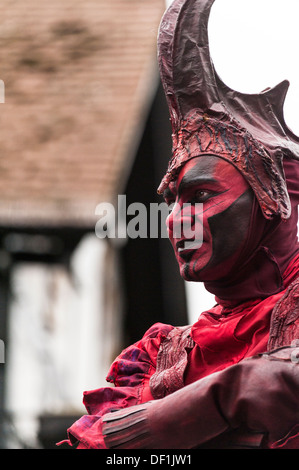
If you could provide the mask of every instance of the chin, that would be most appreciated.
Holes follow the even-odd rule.
[[[195,282],[202,282],[202,280],[200,274],[190,269],[190,265],[189,263],[185,263],[180,265],[180,274],[182,278],[186,281]]]

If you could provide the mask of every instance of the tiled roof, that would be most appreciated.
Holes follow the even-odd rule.
[[[121,187],[129,170],[149,103],[157,82],[156,61],[156,41],[158,26],[165,7],[165,0],[27,0],[23,2],[12,0],[2,0],[0,4],[0,78],[5,82],[5,103],[0,105],[0,225],[12,224],[69,225],[91,226],[95,219],[95,209],[98,203],[109,200]]]

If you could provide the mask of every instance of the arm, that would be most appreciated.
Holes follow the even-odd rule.
[[[79,443],[79,448],[106,448],[102,434],[102,416],[111,411],[131,407],[152,399],[149,384],[150,377],[155,369],[156,363],[156,358],[161,342],[173,327],[159,323],[157,323],[150,328],[145,334],[142,339],[124,350],[115,360],[111,366],[106,380],[115,386],[112,386],[84,392],[83,402],[88,414],[83,416],[72,425],[68,430],[68,439],[57,444],[65,443],[72,445]]]
[[[299,349],[290,347],[244,360],[233,366],[204,378],[164,398],[104,416],[103,434],[107,448],[119,448],[184,449],[197,447],[230,429],[236,429],[243,426],[251,430],[267,433],[270,446],[283,437],[295,426],[299,423],[299,367],[297,354],[299,358]]]

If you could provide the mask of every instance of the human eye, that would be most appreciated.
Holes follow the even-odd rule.
[[[212,191],[208,190],[200,189],[202,190],[196,190],[192,198],[192,203],[197,203],[204,202],[214,195],[214,194]]]

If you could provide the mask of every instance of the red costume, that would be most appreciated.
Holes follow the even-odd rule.
[[[169,106],[173,131],[173,155],[159,189],[169,203],[175,203],[168,219],[168,233],[183,277],[188,280],[201,281],[216,298],[217,305],[202,314],[194,325],[184,327],[156,324],[147,331],[142,339],[122,352],[112,365],[107,378],[114,386],[84,393],[84,402],[88,413],[69,429],[69,444],[79,443],[78,448],[227,448],[234,447],[299,448],[299,349],[294,341],[299,338],[299,247],[297,239],[297,208],[299,201],[299,139],[284,125],[282,108],[287,86],[285,82],[277,87],[256,95],[245,95],[235,92],[224,85],[216,73],[209,55],[207,25],[210,10],[214,0],[175,0],[161,22],[158,46],[161,75]],[[184,203],[191,203],[192,211],[189,217],[193,224],[198,219],[203,229],[203,245],[197,249],[187,248],[188,238],[174,236],[173,225],[184,217],[182,210]]]

